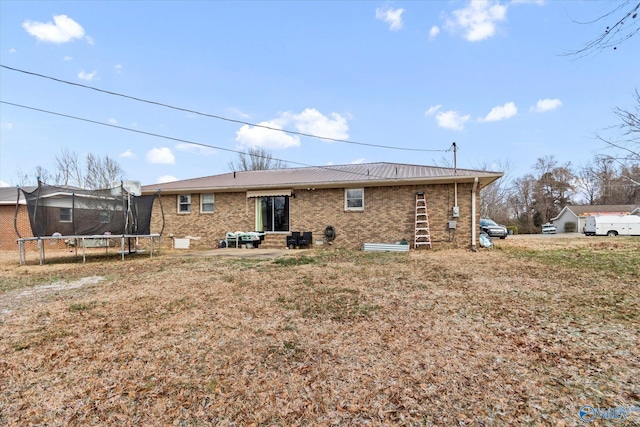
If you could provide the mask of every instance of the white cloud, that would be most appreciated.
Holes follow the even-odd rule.
[[[403,23],[402,16],[404,9],[398,9],[388,8],[384,9],[378,8],[376,10],[376,19],[380,20],[390,25],[390,30],[395,31],[399,30],[403,27]]]
[[[116,125],[118,123],[116,119],[114,118],[109,118],[108,121],[110,124]]]
[[[78,73],[78,78],[82,79],[80,80],[92,81],[96,79],[97,79],[97,71],[93,71],[92,73],[88,73],[83,70]]]
[[[18,51],[14,48],[12,48],[9,50],[10,54],[18,53],[16,52]]]
[[[120,64],[115,64],[117,65],[113,65],[115,66],[113,67],[116,72],[116,73],[120,74],[122,72],[123,66]]]
[[[12,130],[13,128],[13,123],[9,122],[6,122],[1,124],[0,128],[6,130]]]
[[[252,117],[249,114],[245,113],[241,110],[237,108],[233,107],[228,107],[230,108],[225,109],[231,114],[244,119],[248,119]]]
[[[158,164],[175,164],[175,158],[172,152],[169,148],[165,147],[158,148],[154,147],[153,149],[148,152],[146,156],[147,160],[151,163]]]
[[[480,122],[489,122],[498,121],[510,118],[517,115],[518,110],[516,106],[513,102],[508,102],[501,106],[497,106],[492,109],[484,118],[479,119]]]
[[[453,18],[447,19],[444,27],[453,32],[462,31],[465,39],[469,41],[479,41],[484,40],[495,35],[497,23],[506,20],[507,6],[501,4],[496,0],[470,0],[465,8],[458,9],[453,11]]]
[[[280,149],[299,146],[301,142],[297,136],[293,136],[281,131],[247,125],[243,125],[237,132],[236,137],[236,141],[242,145],[248,147],[262,147]],[[266,126],[273,129],[281,129],[283,127],[272,121],[270,122],[260,122],[259,126]]]
[[[438,112],[435,116],[437,122],[439,126],[446,129],[455,130],[463,130],[465,123],[472,117],[469,115],[462,115],[455,111],[447,111],[445,112]]]
[[[472,117],[469,115],[462,115],[455,111],[440,111],[443,106],[439,104],[430,107],[426,112],[425,110],[425,117],[434,116],[439,126],[443,128],[454,130],[463,130],[465,123]]]
[[[64,56],[63,59],[65,61],[69,61],[73,60],[73,57],[69,56]]]
[[[11,184],[8,183],[1,180],[0,181],[0,187],[11,187]]]
[[[531,111],[536,112],[544,112],[554,110],[560,107],[562,104],[561,100],[557,99],[540,99],[534,107],[531,107]]]
[[[425,113],[426,116],[431,116],[433,115],[441,109],[442,105],[439,104],[434,106],[429,107],[429,108]]]
[[[367,158],[361,158],[351,161],[351,164],[360,164],[365,163],[366,159]]]
[[[180,151],[186,152],[203,156],[207,156],[217,154],[217,150],[212,148],[193,144],[185,143],[179,143],[175,148]]]
[[[40,41],[54,43],[65,43],[77,39],[85,38],[85,31],[82,26],[66,15],[53,15],[54,22],[43,23],[26,20],[22,25],[27,32],[35,37]],[[92,45],[92,40],[87,37],[87,41]]]
[[[259,124],[274,129],[285,129],[285,127],[294,127],[298,132],[332,139],[345,139],[349,138],[347,119],[337,113],[331,113],[329,118],[314,108],[308,108],[299,113],[284,112],[277,118],[270,121],[263,122]],[[236,139],[241,145],[251,147],[259,146],[278,149],[299,146],[300,142],[299,136],[260,127],[245,125],[238,130]]]
[[[128,158],[135,159],[136,157],[135,153],[130,149],[127,149],[127,150],[119,155],[119,157],[124,158]]]
[[[175,177],[170,175],[163,175],[158,178],[157,181],[158,184],[171,182],[179,180]]]
[[[316,109],[308,108],[298,114],[293,114],[289,112],[282,114],[281,118],[285,123],[292,122],[299,132],[334,139],[346,139],[349,137],[348,130],[347,119],[336,113],[331,113],[330,118],[324,115]]]
[[[516,4],[536,4],[541,6],[545,4],[546,2],[546,0],[512,0],[511,3]]]
[[[431,38],[435,38],[440,32],[441,31],[439,27],[437,26],[432,26],[429,32],[430,39]]]

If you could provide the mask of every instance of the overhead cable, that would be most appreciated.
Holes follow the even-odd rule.
[[[253,123],[221,116],[201,112],[160,102],[148,100],[116,92],[105,90],[82,84],[61,79],[0,64],[1,68],[66,84],[132,100],[180,111],[234,123],[281,132],[293,135],[308,137],[335,142],[379,148],[405,151],[424,152],[446,152],[451,151],[451,148],[444,150],[399,147],[359,142],[311,134],[295,131],[282,129],[260,124]]]
[[[126,127],[70,115],[14,103],[0,100],[0,104],[4,104],[26,109],[67,118],[104,126],[132,132],[183,143],[239,154],[246,154],[245,152],[212,145],[159,134]],[[268,157],[274,160],[304,167],[313,167],[356,175],[364,176],[371,178],[385,179],[389,177],[375,175],[367,173],[363,173],[351,171],[347,171],[329,166],[321,166],[308,164],[276,158]],[[257,157],[267,158],[267,156],[256,154]]]

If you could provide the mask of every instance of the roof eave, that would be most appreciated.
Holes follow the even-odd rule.
[[[317,188],[337,188],[360,187],[385,186],[413,185],[459,183],[473,183],[477,177],[481,188],[483,188],[502,177],[503,173],[492,173],[490,174],[479,174],[460,176],[447,176],[401,179],[370,179],[355,181],[300,182],[296,183],[283,183],[262,185],[236,186],[223,186],[217,187],[209,186],[183,187],[168,189],[164,189],[160,186],[153,186],[152,188],[142,189],[142,194],[152,194],[160,191],[161,194],[183,194],[188,192],[195,193],[218,192],[244,192],[254,190],[272,190],[286,188],[296,189]]]

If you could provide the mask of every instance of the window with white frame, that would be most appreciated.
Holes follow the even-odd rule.
[[[360,211],[364,210],[364,191],[363,187],[358,189],[345,189],[345,210]]]
[[[60,208],[60,222],[72,222],[72,209],[70,208]]]
[[[190,213],[191,211],[191,195],[178,195],[178,213],[185,214]]]
[[[201,213],[210,213],[214,212],[215,203],[215,199],[214,194],[201,194],[200,199],[200,205],[201,203],[200,209]]]

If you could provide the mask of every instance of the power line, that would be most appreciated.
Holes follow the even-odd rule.
[[[257,124],[221,116],[201,112],[181,107],[179,107],[155,101],[148,100],[115,92],[105,90],[82,84],[68,81],[45,75],[20,69],[15,68],[0,64],[1,68],[66,84],[91,90],[136,101],[163,107],[175,110],[234,123],[256,127],[285,133],[293,135],[309,137],[328,141],[372,147],[405,151],[424,152],[446,152],[451,151],[451,148],[445,150],[425,149],[392,146],[366,143],[322,136],[288,130],[280,129],[265,125]]]
[[[4,104],[26,109],[85,122],[113,128],[150,136],[169,140],[224,151],[239,154],[246,154],[245,152],[193,141],[183,139],[140,130],[84,118],[37,108],[0,100],[0,104]],[[351,171],[347,171],[329,166],[321,166],[313,165],[276,158],[271,159],[304,167],[315,167],[333,171],[363,176],[370,178],[386,179],[387,177]],[[266,158],[266,156],[256,155],[258,157]]]

